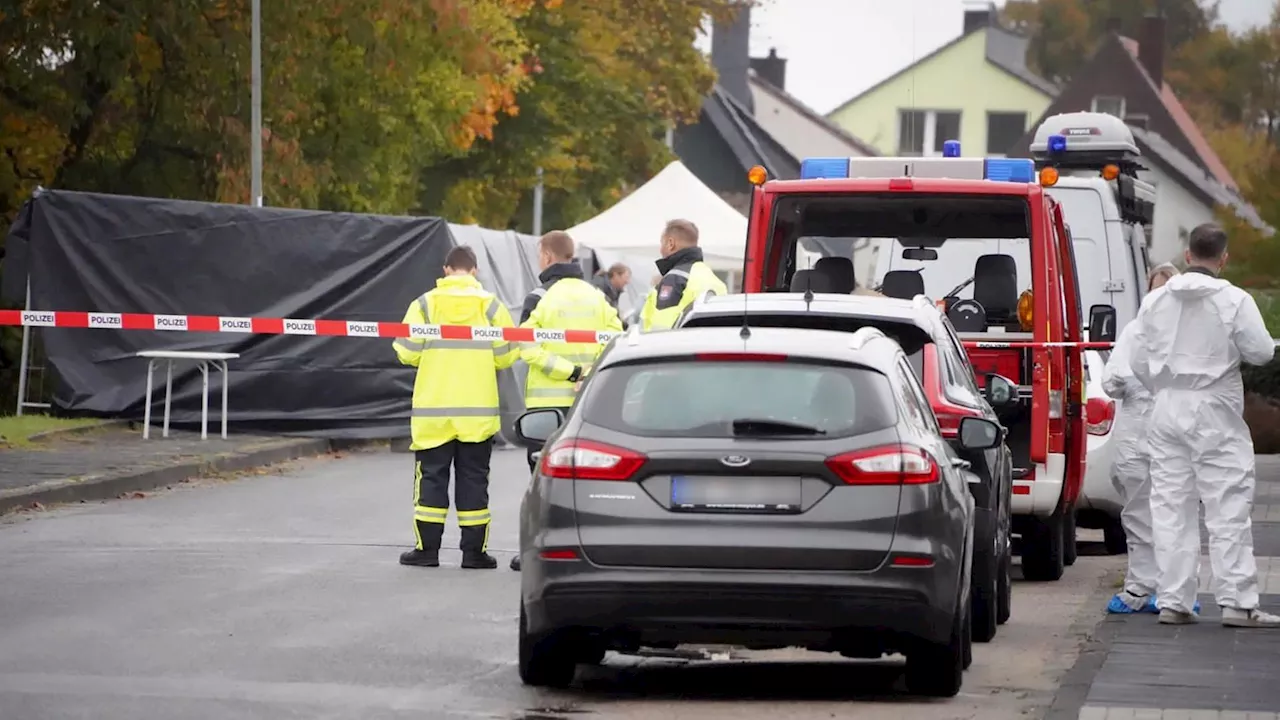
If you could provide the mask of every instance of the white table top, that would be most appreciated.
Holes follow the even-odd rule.
[[[136,353],[136,357],[143,358],[155,359],[219,361],[225,361],[239,358],[239,353],[188,351],[143,351]]]

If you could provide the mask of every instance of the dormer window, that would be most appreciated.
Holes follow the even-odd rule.
[[[1109,114],[1122,119],[1125,117],[1125,99],[1121,96],[1104,96],[1100,95],[1094,97],[1092,101],[1091,111],[1101,113]]]

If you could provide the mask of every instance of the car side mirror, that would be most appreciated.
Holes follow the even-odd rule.
[[[1018,387],[1014,382],[998,374],[991,373],[986,375],[985,382],[985,392],[988,402],[993,407],[1004,407],[1012,404],[1017,401]]]
[[[1113,306],[1102,304],[1091,306],[1089,314],[1089,342],[1115,342],[1117,336],[1116,327],[1116,312]]]
[[[1003,440],[1004,429],[996,423],[984,418],[966,417],[961,420],[958,431],[959,444],[962,449],[969,450],[985,450],[998,447]]]
[[[558,408],[540,408],[525,412],[516,420],[514,430],[521,445],[531,450],[537,450],[542,448],[548,438],[560,427],[564,420],[564,415],[562,410]]]

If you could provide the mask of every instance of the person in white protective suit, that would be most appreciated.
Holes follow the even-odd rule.
[[[1222,608],[1222,624],[1233,628],[1280,627],[1280,617],[1260,610],[1250,514],[1255,490],[1254,448],[1243,415],[1243,386],[1239,364],[1265,364],[1274,358],[1275,346],[1252,296],[1217,276],[1227,261],[1227,238],[1223,229],[1211,222],[1192,230],[1186,254],[1188,269],[1145,298],[1137,318],[1131,366],[1135,376],[1154,397],[1147,435],[1150,460],[1152,521],[1158,574],[1157,599],[1161,624],[1188,624],[1199,619],[1193,610],[1198,589],[1200,542],[1197,499],[1203,506],[1209,541],[1215,600]]]
[[[1134,376],[1130,364],[1137,322],[1130,322],[1120,334],[1103,371],[1102,384],[1104,391],[1120,404],[1111,440],[1115,454],[1111,471],[1111,480],[1124,504],[1121,519],[1128,545],[1128,566],[1123,589],[1112,598],[1107,607],[1108,613],[1119,614],[1157,612],[1156,600],[1157,568],[1152,533],[1150,494],[1149,456],[1146,438],[1147,426],[1154,399]],[[1148,293],[1160,287],[1179,272],[1172,264],[1166,263],[1152,269],[1148,275]]]

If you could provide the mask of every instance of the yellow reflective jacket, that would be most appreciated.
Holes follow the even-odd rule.
[[[599,288],[584,280],[580,266],[575,262],[554,264],[539,276],[544,285],[530,293],[525,302],[521,327],[551,330],[585,330],[622,332],[622,325],[617,312]],[[582,377],[586,374],[602,350],[603,344],[545,341],[522,344],[521,356],[529,366],[525,397],[526,408],[551,407],[569,407],[574,403],[576,383],[568,380],[577,365],[583,368]]]
[[[727,287],[704,261],[701,248],[692,247],[680,250],[656,263],[664,278],[649,292],[641,314],[641,326],[645,332],[670,329],[675,325],[684,309],[696,299],[710,291],[718,295],[727,294]]]
[[[416,367],[411,419],[412,451],[432,449],[455,439],[464,442],[481,442],[497,434],[501,426],[497,371],[512,366],[519,354],[518,346],[506,340],[460,340],[429,338],[398,338],[392,344],[402,364]],[[438,279],[436,288],[422,295],[410,305],[402,323],[501,327],[510,328],[513,324],[508,310],[493,294],[485,291],[477,279],[469,275],[455,275]]]

